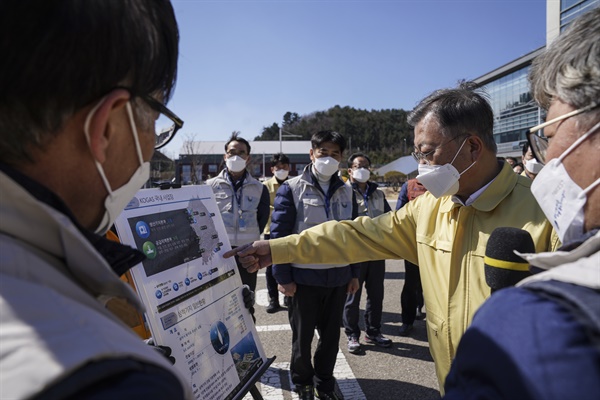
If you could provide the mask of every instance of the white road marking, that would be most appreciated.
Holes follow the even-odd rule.
[[[280,400],[284,398],[282,387],[281,376],[287,377],[288,381],[286,386],[292,388],[291,397],[294,400],[298,400],[298,395],[293,391],[294,385],[292,382],[288,362],[273,363],[261,378],[260,391],[265,400]],[[336,364],[334,370],[334,375],[340,390],[345,400],[364,400],[366,398],[350,366],[347,361],[343,352],[339,350],[337,356]],[[290,325],[263,325],[256,327],[258,332],[285,331],[291,331]],[[247,394],[243,400],[253,400]],[[318,333],[315,329],[315,334],[318,338]],[[284,371],[283,375],[280,371]]]
[[[256,328],[258,332],[279,331],[291,331],[291,327],[288,323],[283,325],[268,325],[256,326]]]
[[[260,289],[255,292],[255,299],[256,305],[261,305],[259,306],[267,307],[269,303],[269,298],[267,289]],[[283,294],[279,293],[279,300],[280,304],[284,305],[284,298]]]

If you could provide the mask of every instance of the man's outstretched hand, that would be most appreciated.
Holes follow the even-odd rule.
[[[229,258],[237,255],[240,263],[248,272],[255,272],[262,268],[272,265],[271,249],[268,240],[261,240],[263,241],[258,241],[238,247],[229,251],[224,254],[224,258]]]

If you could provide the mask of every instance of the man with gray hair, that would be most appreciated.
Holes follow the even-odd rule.
[[[428,191],[397,211],[387,213],[373,219],[360,217],[352,221],[328,222],[295,235],[269,241],[261,241],[240,248],[230,254],[239,253],[242,264],[252,271],[274,263],[351,263],[382,259],[404,259],[421,266],[420,272],[427,311],[427,329],[430,348],[441,390],[460,339],[477,309],[491,293],[485,279],[484,264],[485,250],[490,233],[497,227],[508,226],[527,230],[532,236],[537,251],[552,250],[559,243],[552,235],[552,228],[530,192],[531,180],[516,175],[507,163],[497,160],[493,131],[493,112],[489,104],[472,83],[464,82],[457,88],[439,90],[422,100],[410,114],[409,121],[414,127],[415,158],[419,163],[418,179]]]
[[[116,302],[133,306],[140,312],[144,310],[135,292],[118,277],[145,258],[141,252],[108,240],[104,236],[124,207],[149,178],[149,162],[155,149],[164,146],[184,123],[165,106],[174,88],[177,68],[179,33],[172,5],[168,0],[81,1],[77,0],[39,1],[4,0],[0,1],[0,93],[0,291],[0,399],[122,399],[126,398],[167,399],[193,398],[189,384],[164,357],[147,345],[108,309]],[[167,126],[154,126],[161,115],[172,122]]]
[[[548,111],[547,122],[531,129],[528,137],[535,159],[545,165],[532,184],[532,193],[555,228],[563,244],[559,252],[522,255],[535,271],[544,271],[519,282],[516,287],[498,291],[480,308],[462,339],[446,383],[446,399],[482,398],[529,399],[597,399],[600,390],[600,164],[597,158],[600,145],[600,8],[596,8],[573,21],[566,31],[542,54],[534,60],[530,75],[532,92],[537,102]],[[543,127],[545,137],[537,135]]]

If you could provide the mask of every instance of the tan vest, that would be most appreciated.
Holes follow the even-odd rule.
[[[356,190],[355,191],[358,208],[358,216],[367,216],[371,218],[374,218],[384,213],[385,195],[381,190],[377,189],[372,193],[368,199],[368,208],[365,204],[363,194]]]
[[[219,175],[214,178],[207,180],[206,184],[212,187],[218,207],[220,211],[230,242],[231,246],[240,246],[260,239],[260,235],[257,212],[264,185],[247,173],[241,189],[241,195],[239,199],[239,205],[231,183],[226,176],[226,172],[224,169]]]

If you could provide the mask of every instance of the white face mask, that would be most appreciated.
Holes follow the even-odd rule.
[[[230,172],[234,172],[235,173],[243,171],[246,167],[246,160],[239,156],[233,156],[231,157],[230,157],[225,160],[227,168]]]
[[[98,161],[94,161],[108,193],[104,203],[105,211],[102,220],[94,232],[100,235],[104,235],[111,227],[124,208],[149,178],[150,174],[150,163],[143,161],[137,130],[130,103],[126,102],[126,107],[135,144],[138,160],[140,164],[127,183],[113,191],[111,188],[102,166]],[[87,115],[84,126],[84,133],[89,144],[90,144],[89,127],[92,117],[104,100],[103,98]]]
[[[368,181],[370,177],[370,171],[366,168],[360,168],[352,171],[352,178],[357,181],[361,183],[364,183]]]
[[[274,171],[274,175],[278,180],[283,181],[288,177],[289,171],[284,169],[278,169]]]
[[[326,177],[330,177],[335,174],[338,170],[339,162],[331,157],[322,157],[320,158],[315,158],[313,163],[316,170],[321,175]]]
[[[533,159],[527,160],[525,166],[525,167],[530,173],[535,174],[537,175],[542,169],[544,165],[540,163],[534,158]]]
[[[468,138],[466,138],[461,145],[451,162],[443,165],[438,165],[418,164],[418,172],[419,174],[416,178],[431,194],[437,198],[454,195],[459,191],[459,177],[472,167],[477,162],[474,162],[461,173],[460,174],[452,164],[455,160]]]
[[[596,130],[600,127],[600,123],[598,123],[576,141],[557,158],[553,159],[546,164],[531,185],[531,191],[542,210],[552,225],[563,244],[569,243],[576,239],[584,233],[584,207],[587,200],[587,193],[600,184],[600,178],[584,189],[580,188],[570,177],[562,162],[564,158]]]

